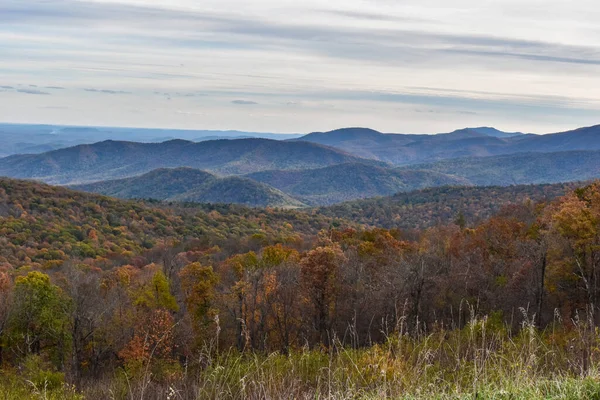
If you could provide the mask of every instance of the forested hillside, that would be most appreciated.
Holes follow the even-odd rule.
[[[553,200],[582,185],[581,183],[565,183],[567,184],[528,185],[484,187],[452,187],[430,188],[404,193],[399,193],[393,196],[361,200],[344,203],[318,209],[318,214],[352,220],[362,224],[390,229],[402,229],[407,230],[428,228],[436,225],[453,223],[460,220],[462,224],[471,226],[491,217],[504,207],[511,206],[519,206],[525,203],[534,204]]]
[[[318,397],[325,392],[342,399],[358,391],[373,399],[383,393],[398,398],[412,394],[427,399],[442,391],[472,398],[497,391],[508,380],[520,380],[511,391],[522,396],[558,393],[596,364],[600,342],[594,333],[599,295],[600,182],[573,190],[559,185],[535,187],[437,189],[446,203],[468,205],[464,212],[481,207],[481,221],[445,221],[430,228],[406,233],[398,229],[369,228],[316,212],[248,209],[240,206],[175,206],[119,200],[28,182],[4,179],[0,180],[0,363],[3,367],[0,385],[12,398],[27,398],[38,393],[57,398],[295,398]],[[499,207],[508,200],[510,206],[488,219],[483,218],[492,202]],[[431,192],[422,191],[422,205],[437,199]],[[344,215],[359,222],[366,220],[357,215]],[[589,391],[598,389],[592,380]],[[537,203],[544,197],[555,200]]]
[[[443,173],[420,170],[396,170],[358,163],[342,164],[324,168],[294,171],[265,171],[246,175],[251,179],[268,184],[282,191],[307,204],[314,205],[327,205],[355,199],[389,195],[423,188],[450,185],[469,185],[468,180],[448,175]]]
[[[191,167],[223,175],[236,175],[275,169],[295,169],[316,168],[349,162],[382,163],[371,160],[363,160],[339,150],[305,142],[293,142],[262,139],[240,139],[236,140],[216,140],[197,143],[183,140],[173,140],[161,143],[141,143],[110,140],[88,145],[81,145],[40,154],[26,155],[16,155],[0,159],[0,176],[41,180],[48,183],[59,184],[77,184],[129,177],[146,173],[159,168]]]
[[[237,251],[266,243],[301,243],[313,237],[321,230],[340,225],[339,221],[322,216],[275,209],[254,209],[225,205],[167,208],[148,205],[140,202],[128,201],[18,180],[0,179],[0,242],[2,246],[0,264],[7,268],[27,266],[43,270],[62,265],[67,260],[76,258],[107,267],[134,262],[137,256],[157,246],[168,246],[179,242],[183,249],[189,240],[192,246],[208,249],[218,246],[224,248],[235,247],[227,251]]]
[[[553,153],[540,153],[536,152],[490,157],[462,158],[447,160],[429,164],[421,164],[403,168],[410,170],[417,168],[435,172],[443,173],[462,178],[468,181],[473,185],[509,185],[551,183],[596,179],[600,177],[600,151],[566,151]]]
[[[221,178],[206,172],[190,168],[177,168],[173,169],[158,169],[137,177],[106,181],[83,185],[74,185],[74,189],[126,199],[151,199],[165,201],[240,204],[255,207],[264,207],[268,206],[288,208],[305,206],[300,202],[270,186],[246,178],[236,177],[229,177]]]

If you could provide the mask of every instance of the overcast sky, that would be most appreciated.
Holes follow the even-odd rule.
[[[160,0],[0,0],[0,121],[13,122],[208,129],[232,129],[269,132],[306,132],[350,126],[366,126],[386,132],[409,133],[444,132],[467,126],[493,126],[505,130],[544,133],[600,123],[600,6],[596,0]]]

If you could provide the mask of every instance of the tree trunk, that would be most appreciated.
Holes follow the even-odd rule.
[[[537,294],[537,309],[536,313],[537,317],[537,325],[539,329],[543,326],[542,315],[543,302],[545,282],[545,278],[547,263],[547,252],[545,248],[542,255],[540,270],[540,275]]]

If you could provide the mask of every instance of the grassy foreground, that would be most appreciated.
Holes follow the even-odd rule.
[[[170,370],[151,359],[135,371],[118,368],[112,376],[82,383],[77,387],[64,383],[65,375],[43,369],[43,360],[33,358],[18,370],[3,370],[0,380],[0,399],[261,399],[570,399],[600,399],[600,349],[600,337],[596,329],[581,325],[569,330],[550,328],[543,332],[536,330],[533,325],[524,324],[519,333],[511,336],[506,327],[486,318],[473,321],[463,329],[450,331],[441,329],[433,335],[392,335],[386,343],[363,349],[351,349],[338,345],[326,351],[299,349],[288,355],[227,352],[218,353],[210,348],[198,353],[195,360],[189,360],[184,369]]]

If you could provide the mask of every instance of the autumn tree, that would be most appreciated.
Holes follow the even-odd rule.
[[[600,184],[596,183],[564,196],[556,205],[546,210],[551,232],[556,236],[552,252],[552,265],[554,277],[563,276],[562,283],[568,285],[569,277],[576,277],[579,289],[585,293],[585,305],[591,305],[597,308],[600,294]],[[576,308],[583,308],[584,304],[575,304]]]
[[[5,333],[12,304],[13,292],[13,283],[11,278],[7,272],[0,272],[0,365],[3,365],[3,353],[6,343]]]
[[[319,341],[323,346],[328,347],[332,344],[332,327],[335,319],[337,302],[339,291],[339,284],[338,277],[340,268],[345,259],[344,255],[339,246],[333,245],[326,247],[319,247],[310,251],[302,258],[300,263],[302,284],[310,312],[313,330],[317,335]]]
[[[72,306],[69,320],[72,348],[72,356],[71,369],[75,382],[79,384],[84,370],[98,374],[101,360],[107,357],[110,353],[103,342],[100,331],[102,326],[111,323],[110,319],[114,310],[114,304],[108,301],[102,294],[103,290],[102,286],[103,282],[101,271],[70,262],[64,264],[60,272],[60,278],[61,285],[66,294],[72,299]]]
[[[213,270],[212,266],[204,266],[198,262],[186,265],[179,273],[184,294],[187,311],[191,316],[196,334],[201,336],[205,333],[205,329],[213,318],[217,316],[218,312],[213,308],[213,304],[215,295],[215,287],[219,281],[219,277]]]
[[[175,349],[174,334],[176,323],[172,313],[179,310],[177,302],[171,291],[169,282],[162,270],[155,265],[146,266],[145,274],[151,277],[148,281],[139,282],[136,289],[132,290],[133,302],[136,312],[132,338],[119,353],[119,357],[123,360],[127,372],[133,377],[146,379],[151,371],[157,379],[167,378],[174,365],[173,353]]]

